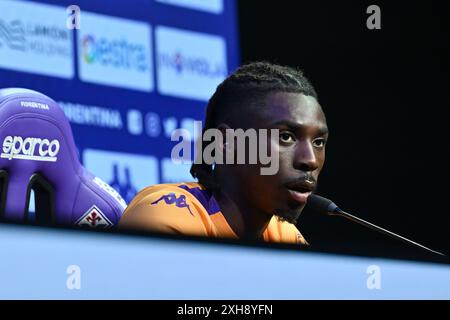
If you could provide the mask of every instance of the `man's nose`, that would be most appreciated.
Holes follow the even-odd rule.
[[[311,141],[304,139],[306,140],[301,140],[297,142],[297,147],[295,152],[294,163],[294,168],[303,171],[307,172],[316,170],[319,166],[317,157],[313,146]]]

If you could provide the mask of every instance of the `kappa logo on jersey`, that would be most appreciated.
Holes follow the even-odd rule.
[[[23,138],[20,136],[6,136],[3,142],[3,152],[0,156],[1,158],[5,158],[9,160],[16,159],[39,161],[57,162],[57,155],[60,149],[60,142],[56,139],[51,141],[48,139],[43,139],[32,137]]]
[[[99,208],[94,205],[75,223],[79,226],[83,227],[98,228],[105,229],[111,227],[113,224],[102,212]]]
[[[188,204],[187,204],[185,195],[181,195],[177,198],[176,194],[174,193],[170,193],[168,194],[163,196],[157,200],[151,203],[153,206],[162,200],[164,200],[165,203],[169,205],[174,204],[178,207],[181,208],[187,208],[189,211],[191,215],[193,215]]]

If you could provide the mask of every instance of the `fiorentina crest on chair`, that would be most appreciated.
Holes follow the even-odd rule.
[[[76,225],[83,227],[98,228],[105,229],[110,227],[113,225],[109,219],[105,216],[99,208],[94,205],[81,216],[76,223]]]

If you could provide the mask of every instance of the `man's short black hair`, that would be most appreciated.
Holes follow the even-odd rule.
[[[261,102],[269,93],[276,92],[285,92],[300,93],[317,98],[317,93],[312,85],[300,69],[296,69],[267,62],[254,62],[241,66],[225,79],[217,88],[215,92],[209,101],[206,111],[206,117],[203,132],[211,128],[217,128],[217,126],[237,110],[242,114],[243,108],[250,108],[256,105],[261,106]],[[209,190],[214,190],[219,188],[213,176],[213,166],[205,163],[193,164],[190,171],[193,177],[198,179],[200,184],[204,186]],[[202,143],[202,153],[205,146]]]

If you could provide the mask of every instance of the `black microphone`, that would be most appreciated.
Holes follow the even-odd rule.
[[[433,250],[422,245],[418,243],[396,234],[350,214],[342,210],[334,203],[330,200],[326,198],[319,196],[315,194],[311,194],[308,198],[307,205],[316,211],[329,215],[333,215],[340,216],[362,225],[376,231],[389,236],[396,239],[413,246],[418,247],[429,252],[442,256],[446,257],[443,253]]]

